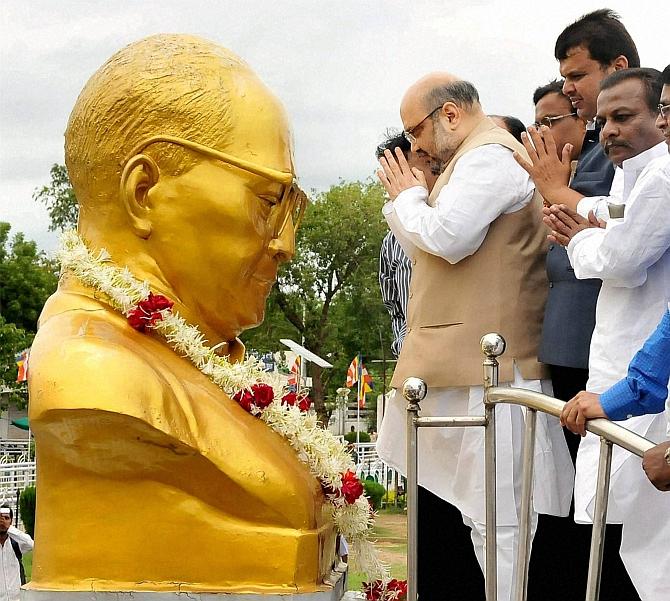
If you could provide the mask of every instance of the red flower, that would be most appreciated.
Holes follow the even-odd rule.
[[[254,400],[254,404],[262,410],[271,404],[274,398],[274,393],[273,389],[270,385],[262,383],[252,385],[252,389]]]
[[[253,403],[253,395],[251,391],[247,389],[244,389],[237,392],[232,398],[239,403],[242,408],[251,413],[251,407]]]
[[[261,409],[265,408],[274,400],[274,392],[271,386],[263,383],[259,383],[252,385],[251,389],[244,389],[237,392],[233,397],[246,411],[251,412],[253,405]]]
[[[171,309],[174,303],[166,297],[159,294],[155,295],[150,292],[147,298],[139,302],[136,307],[132,309],[128,312],[127,319],[131,327],[141,332],[143,332],[154,327],[157,323],[163,319],[163,311]]]
[[[345,500],[348,504],[353,504],[363,493],[364,489],[362,484],[356,475],[356,474],[349,470],[342,475],[342,485],[340,491],[341,495],[344,496]]]
[[[402,580],[392,579],[385,586],[381,580],[376,580],[371,583],[363,583],[363,591],[366,595],[366,601],[406,601],[407,595],[407,580]]]
[[[282,404],[293,406],[297,404],[301,412],[307,412],[311,406],[312,402],[308,396],[303,396],[299,398],[295,392],[289,392],[282,397]]]

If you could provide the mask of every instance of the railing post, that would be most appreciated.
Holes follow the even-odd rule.
[[[533,490],[534,458],[537,411],[528,408],[526,415],[526,425],[524,434],[522,494],[519,533],[519,544],[515,560],[517,565],[515,584],[515,601],[526,601],[528,581],[529,565],[532,533],[531,518],[533,510],[532,494]]]
[[[485,431],[485,483],[486,505],[486,536],[485,559],[485,585],[487,601],[497,601],[497,555],[496,514],[496,446],[495,405],[488,401],[488,389],[498,385],[498,362],[496,358],[504,353],[506,343],[501,335],[494,333],[490,333],[482,337],[480,344],[485,357],[483,364],[484,374],[484,401],[486,422]]]
[[[588,571],[586,601],[598,601],[600,590],[607,513],[608,507],[609,487],[611,472],[612,448],[612,442],[601,436],[600,443],[600,451],[598,468],[597,485],[593,521],[593,526]]]
[[[418,428],[416,424],[420,408],[419,403],[426,397],[427,387],[424,381],[418,378],[410,377],[403,382],[402,393],[407,402],[407,490],[406,494],[407,504],[408,537],[407,556],[407,578],[408,582],[407,601],[417,601],[417,587],[418,565],[417,551],[418,535],[418,461],[417,436]]]

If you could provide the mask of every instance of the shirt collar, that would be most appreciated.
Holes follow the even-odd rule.
[[[624,172],[633,171],[641,171],[652,160],[668,153],[668,147],[664,141],[626,160],[624,160],[621,166],[624,170]]]
[[[624,202],[627,200],[637,180],[644,169],[648,166],[650,162],[657,158],[668,154],[668,146],[664,141],[648,149],[629,159],[623,161],[622,166],[624,177],[624,183],[623,198]]]

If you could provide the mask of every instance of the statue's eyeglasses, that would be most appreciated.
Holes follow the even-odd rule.
[[[186,139],[168,135],[160,135],[148,138],[134,147],[128,156],[128,160],[152,144],[161,142],[179,145],[209,157],[283,185],[282,195],[273,210],[275,220],[274,235],[279,238],[291,217],[294,231],[298,229],[308,202],[307,196],[300,188],[293,174],[261,166],[251,162]]]

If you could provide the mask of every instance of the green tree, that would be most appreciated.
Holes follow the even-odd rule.
[[[66,230],[76,227],[79,208],[64,165],[54,164],[50,171],[51,180],[50,184],[36,190],[33,195],[33,199],[46,205],[51,222],[49,226],[50,231]]]
[[[17,371],[16,355],[31,345],[34,334],[26,331],[11,323],[7,323],[4,318],[0,315],[0,388],[8,393],[8,397],[3,394],[1,410],[5,409],[5,401],[14,402],[20,407],[25,406],[27,398],[26,383],[16,383]]]
[[[57,269],[55,263],[47,258],[43,252],[38,252],[35,242],[25,240],[23,233],[16,233],[10,243],[9,236],[11,225],[0,221],[0,314],[6,321],[30,332],[35,332],[39,315],[46,300],[55,290],[57,285]]]
[[[55,290],[57,285],[56,265],[42,253],[38,251],[35,242],[25,240],[23,233],[17,233],[10,242],[10,227],[8,223],[0,222],[0,388],[9,390],[9,401],[15,401],[20,406],[24,405],[27,397],[25,384],[16,383],[17,372],[16,355],[31,345],[37,325],[37,319],[46,300]]]
[[[333,370],[325,370],[311,363],[309,373],[312,378],[312,396],[317,412],[323,420],[327,417],[326,400],[335,400],[335,390],[343,384],[350,361],[360,350],[365,358],[381,356],[379,331],[389,331],[388,317],[381,301],[377,280],[379,247],[387,229],[380,210],[385,198],[381,186],[371,182],[341,182],[317,196],[307,209],[303,224],[297,234],[295,259],[280,269],[278,282],[270,297],[266,320],[261,326],[244,334],[243,338],[249,347],[261,350],[278,350],[278,338],[286,336],[299,341],[304,338],[304,346],[334,364]]]

